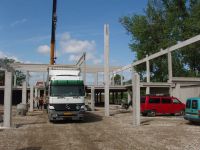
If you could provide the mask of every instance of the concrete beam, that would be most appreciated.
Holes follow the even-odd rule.
[[[47,72],[47,68],[52,67],[57,67],[65,69],[67,68],[70,69],[75,69],[78,67],[75,65],[59,65],[59,64],[51,66],[52,65],[46,64],[28,64],[17,63],[10,65],[15,68],[15,70],[27,71],[32,72]],[[84,69],[85,69],[85,72],[88,73],[104,72],[104,67],[102,66],[96,66],[98,65],[93,66],[89,65],[84,64],[81,68],[82,72],[84,72]],[[121,66],[110,66],[109,69],[111,72],[117,69],[121,68]],[[87,66],[84,68],[85,65]]]
[[[12,123],[12,72],[7,72],[6,70],[5,75],[5,86],[4,101],[4,121],[3,126],[7,128],[10,128]]]
[[[139,126],[140,124],[140,78],[138,74],[137,73],[133,73],[132,82],[132,99],[133,115],[133,126]]]
[[[109,85],[110,81],[109,76],[109,26],[110,25],[106,24],[104,26],[104,81],[105,85],[104,88],[105,98],[104,102],[105,106],[105,116],[109,116],[110,115],[109,110]]]

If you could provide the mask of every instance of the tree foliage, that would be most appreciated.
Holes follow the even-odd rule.
[[[7,58],[1,58],[0,61],[0,66],[1,64],[0,68],[6,69],[11,68],[10,64],[15,63],[15,60]],[[17,85],[21,86],[23,81],[24,81],[26,77],[23,73],[24,72],[22,72],[18,70],[17,69],[14,73],[16,76],[16,85]],[[5,73],[4,71],[0,71],[0,83],[1,85],[4,84],[5,78]]]
[[[150,55],[175,44],[180,41],[182,41],[192,37],[200,33],[200,1],[196,0],[149,0],[147,6],[145,10],[144,15],[139,15],[135,14],[131,16],[127,16],[120,18],[120,21],[127,31],[131,36],[131,41],[129,45],[131,49],[136,55],[136,61],[146,57],[146,55]],[[173,76],[191,76],[193,71],[200,71],[200,58],[200,53],[199,49],[200,43],[197,43],[172,53],[173,65]],[[151,78],[152,81],[165,81],[168,79],[167,60],[166,55],[161,57],[150,61]],[[146,69],[146,65],[140,65],[135,68],[139,73],[145,80],[144,76]]]

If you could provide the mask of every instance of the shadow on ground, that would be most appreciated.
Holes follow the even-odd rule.
[[[41,150],[41,147],[25,147],[27,148],[16,149],[19,150]]]
[[[101,116],[90,112],[86,112],[85,115],[84,120],[74,120],[68,119],[64,120],[54,121],[52,123],[56,124],[71,123],[91,123],[100,121],[104,118]]]

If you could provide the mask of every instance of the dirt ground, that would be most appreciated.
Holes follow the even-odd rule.
[[[104,117],[104,109],[99,107],[93,112],[87,112],[86,117],[84,121],[72,121],[68,120],[64,122],[50,123],[48,120],[46,111],[35,111],[24,117],[15,115],[15,108],[13,108],[13,127],[9,129],[0,128],[0,150],[69,150],[126,150],[156,150],[154,149],[163,150],[167,149],[174,150],[200,150],[200,125],[191,124],[183,119],[183,117],[177,116],[168,116],[146,117],[141,117],[141,126],[137,127],[132,127],[132,114],[130,109],[128,111],[120,109],[116,106],[111,106],[111,117]]]

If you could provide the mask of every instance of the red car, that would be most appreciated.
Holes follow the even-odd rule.
[[[176,114],[183,115],[185,110],[185,104],[184,104],[179,100],[175,97],[163,96],[144,96],[142,97],[141,98],[141,111],[142,115],[146,116],[154,116],[158,114],[169,114],[174,115]]]

